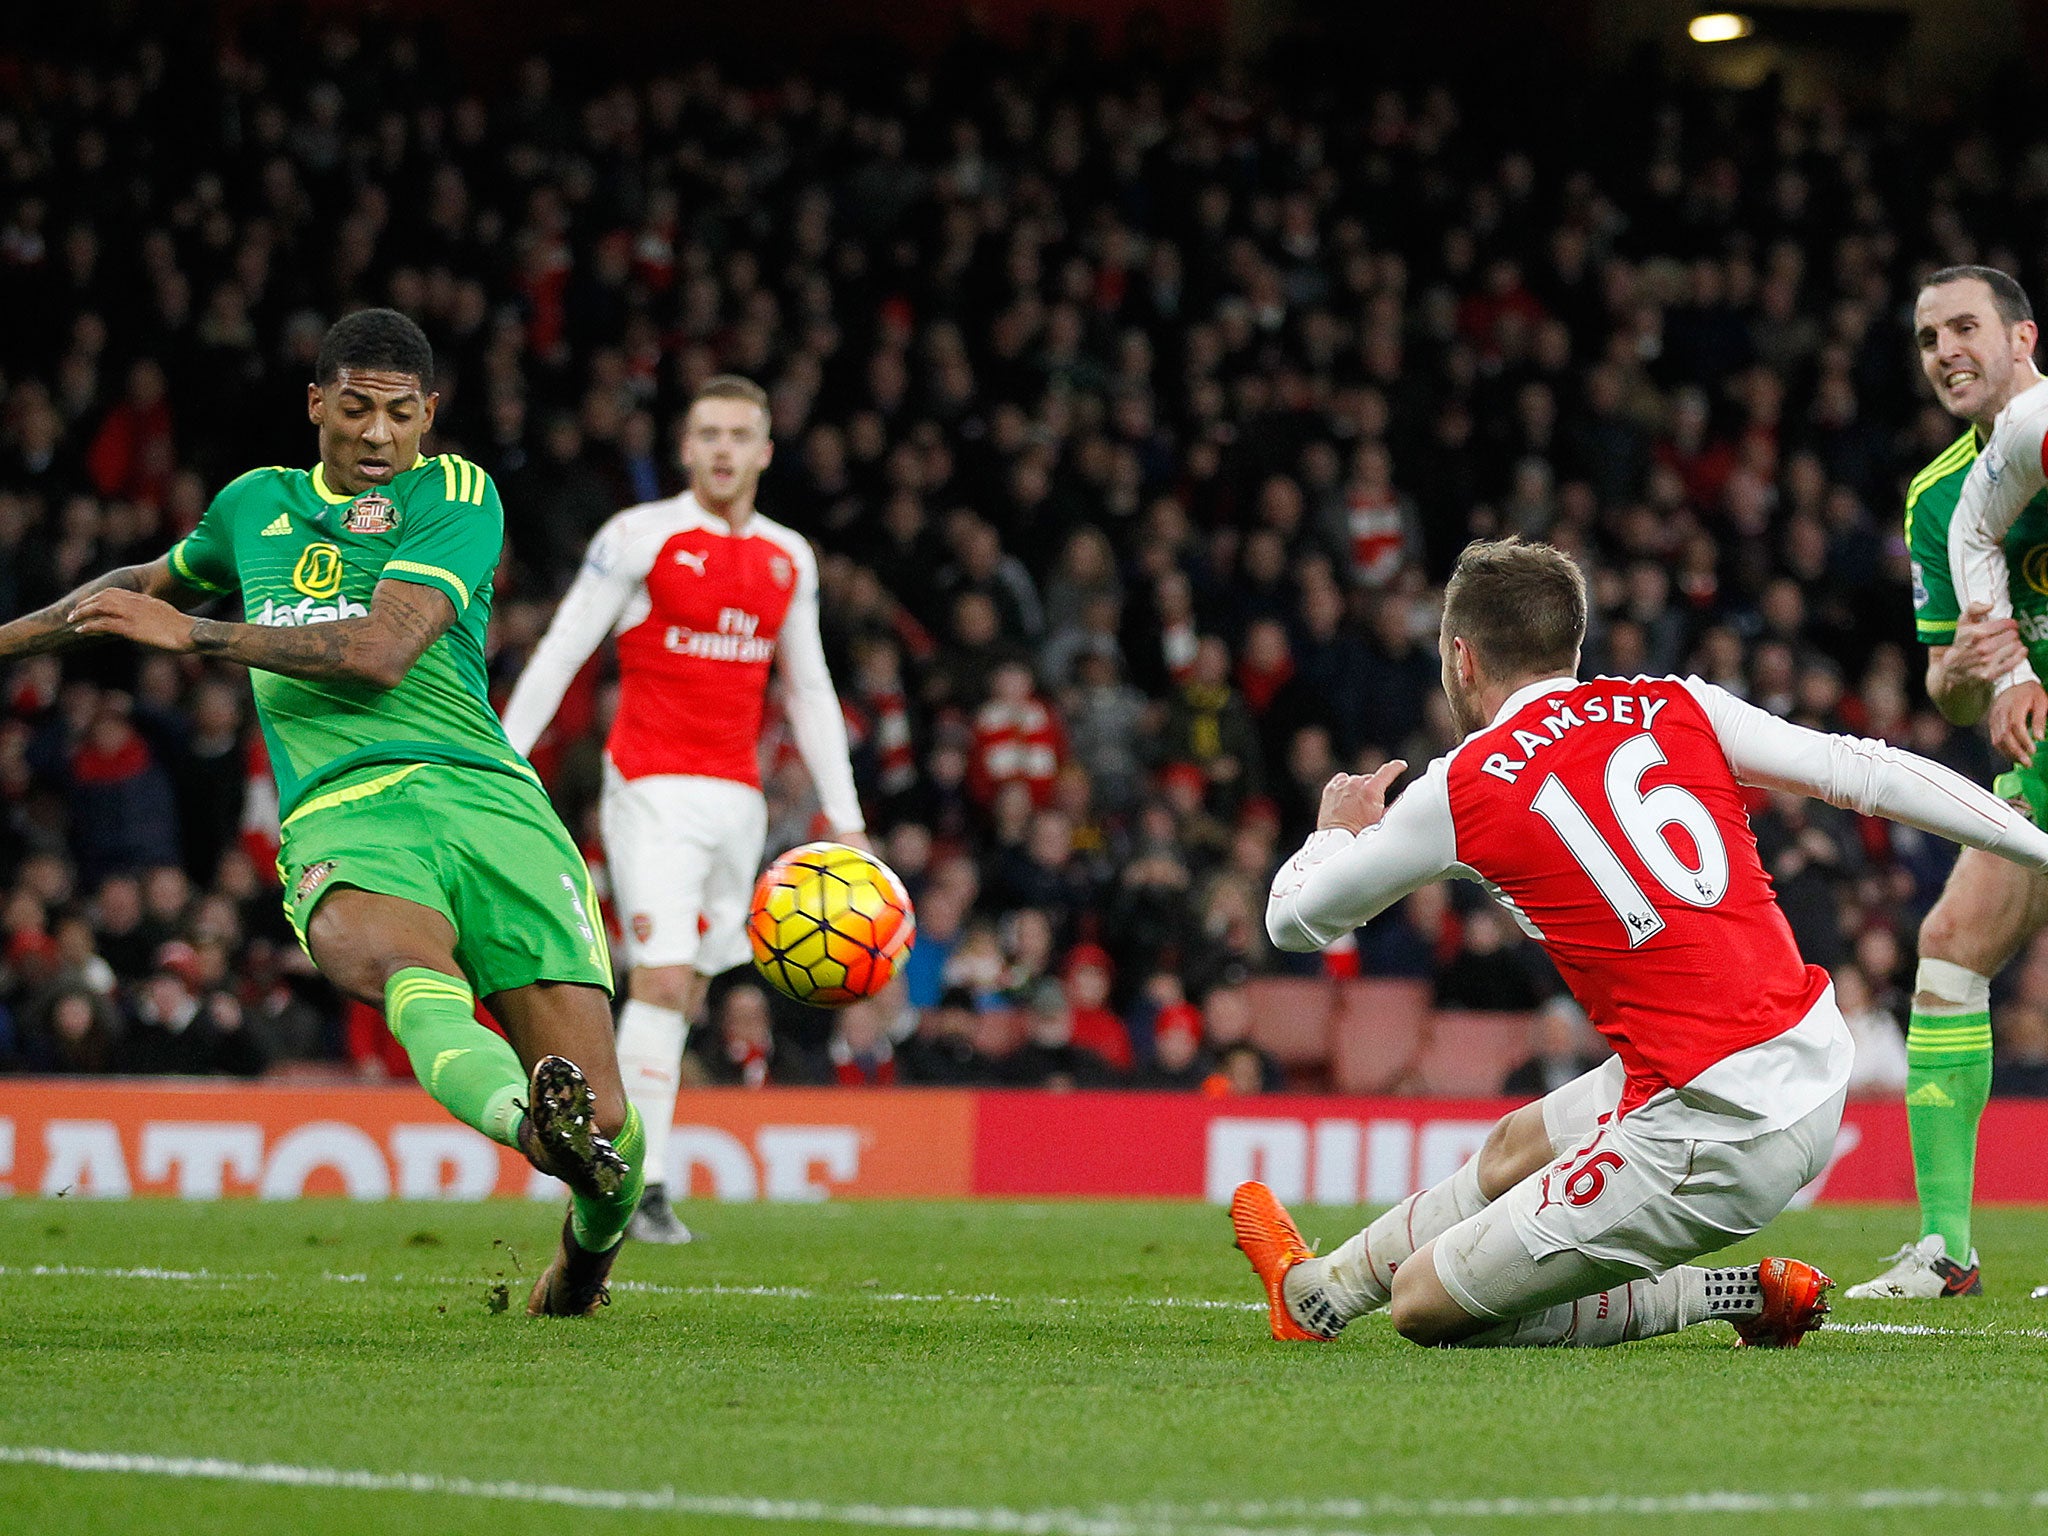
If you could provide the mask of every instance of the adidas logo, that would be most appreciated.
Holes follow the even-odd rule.
[[[1908,1106],[1951,1108],[1956,1107],[1956,1101],[1936,1083],[1930,1081],[1906,1096],[1904,1101]]]
[[[261,537],[282,536],[288,536],[293,531],[289,514],[281,513],[261,531]]]

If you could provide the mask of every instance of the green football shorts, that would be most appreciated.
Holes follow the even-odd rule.
[[[2024,807],[2029,817],[2037,827],[2048,829],[2048,748],[2038,754],[2032,767],[2015,767],[1997,775],[1992,786],[1993,792],[2001,798]]]
[[[297,807],[283,825],[279,867],[287,915],[303,946],[317,902],[340,885],[400,898],[439,912],[456,930],[455,958],[479,997],[545,980],[613,987],[612,968],[599,905],[584,861],[538,783],[511,774],[436,763],[371,766],[320,788]]]

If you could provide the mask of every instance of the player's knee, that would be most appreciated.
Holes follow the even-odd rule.
[[[1501,1118],[1490,1131],[1479,1153],[1478,1177],[1482,1194],[1493,1200],[1547,1162],[1551,1151],[1548,1134],[1543,1125],[1541,1107],[1539,1103],[1525,1106]]]
[[[1918,953],[1921,957],[1952,961],[1957,958],[1955,952],[1961,938],[1960,926],[1953,915],[1944,904],[1938,902],[1921,921],[1918,932]]]
[[[686,1011],[693,1000],[691,996],[694,973],[688,966],[638,967],[631,976],[630,995],[635,999],[669,1010]]]
[[[1434,1345],[1443,1341],[1445,1334],[1444,1322],[1419,1274],[1410,1274],[1417,1267],[1412,1259],[1395,1274],[1389,1309],[1390,1319],[1396,1331],[1406,1340],[1421,1345]]]

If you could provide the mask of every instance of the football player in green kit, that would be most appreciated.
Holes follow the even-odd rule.
[[[2048,557],[2048,501],[2037,497],[2006,534],[2013,617],[1991,618],[1988,605],[1960,606],[1951,576],[1950,527],[1965,480],[2008,402],[2042,380],[2032,360],[2038,334],[2028,297],[2009,275],[1986,267],[1956,267],[1935,272],[1922,287],[1914,312],[1918,360],[1940,405],[1969,428],[1909,482],[1905,511],[1917,630],[1928,650],[1927,691],[1950,722],[1972,726],[1987,716],[1996,683],[2048,637],[2048,581],[2042,580],[2042,560]],[[1979,1294],[1983,1285],[1971,1235],[1975,1151],[1991,1077],[1990,980],[2048,920],[2048,880],[1966,848],[1918,934],[1919,961],[1907,1040],[1909,1073],[1905,1095],[1922,1229],[1919,1239],[1898,1250],[1885,1272],[1845,1292],[1851,1298],[1934,1299]],[[2048,826],[2048,783],[2038,765],[2001,774],[1993,789]]]
[[[418,452],[435,412],[432,347],[414,322],[393,310],[363,310],[341,320],[325,336],[307,401],[321,456],[311,471],[268,467],[242,475],[217,494],[198,526],[157,561],[107,573],[48,608],[0,628],[0,661],[111,635],[167,652],[218,656],[247,666],[279,791],[285,908],[309,955],[340,991],[383,1009],[421,1084],[448,1112],[566,1182],[573,1196],[558,1255],[531,1293],[532,1315],[588,1315],[609,1299],[605,1281],[640,1193],[643,1131],[625,1100],[613,1050],[610,959],[587,869],[527,763],[509,746],[487,696],[484,639],[503,532],[503,508],[489,476],[463,458]],[[246,623],[195,617],[183,611],[238,588]],[[474,1019],[478,996],[507,1030],[511,1043]]]

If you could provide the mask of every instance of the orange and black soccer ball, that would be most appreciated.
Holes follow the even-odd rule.
[[[756,969],[771,986],[799,1002],[818,1007],[839,1007],[876,994],[889,982],[914,942],[915,918],[910,899],[896,874],[872,855],[841,843],[815,842],[796,847],[775,860],[757,880],[747,925]]]

